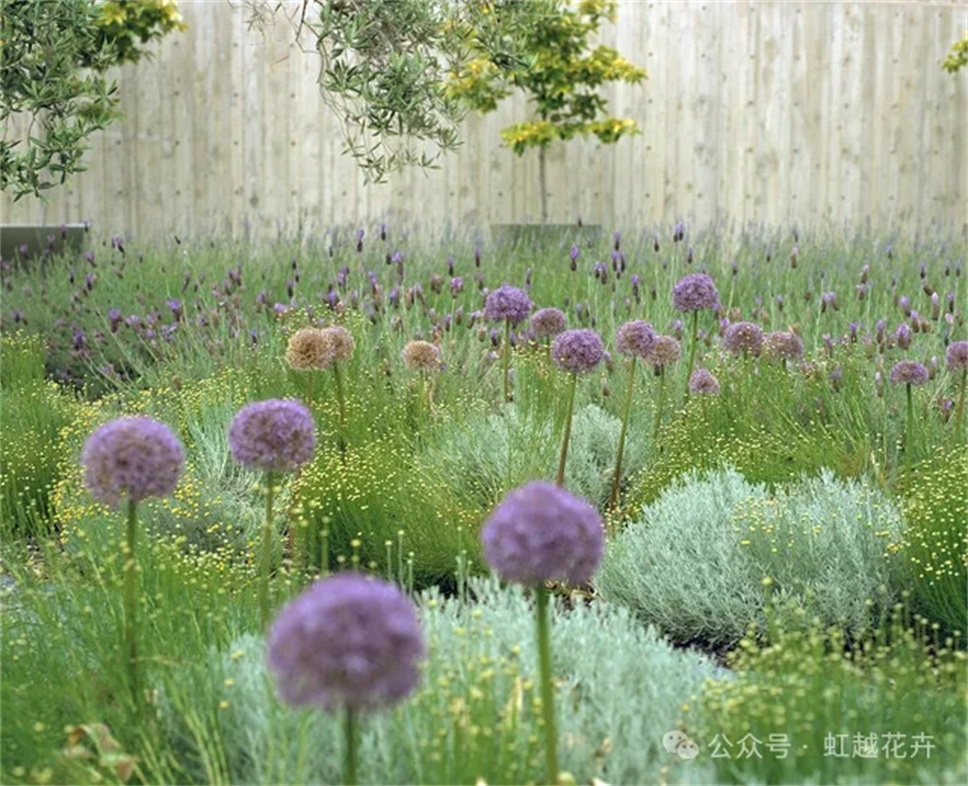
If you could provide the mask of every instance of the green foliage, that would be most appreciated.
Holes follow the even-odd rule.
[[[51,494],[59,477],[59,431],[71,418],[73,399],[54,383],[44,380],[45,347],[42,337],[19,333],[0,335],[0,422],[3,432],[4,445],[0,455],[0,535],[5,539],[24,537],[35,538],[47,532],[51,513]]]
[[[839,481],[826,471],[819,478],[803,480],[771,496],[763,486],[752,485],[732,469],[702,476],[693,472],[664,494],[611,543],[596,583],[603,597],[628,605],[637,614],[677,642],[736,643],[751,623],[762,626],[764,617],[763,579],[769,579],[780,597],[812,610],[826,624],[838,624],[851,633],[870,628],[874,603],[891,601],[897,580],[887,556],[888,545],[900,542],[902,526],[900,516],[883,494],[861,483]]]
[[[942,68],[950,73],[955,73],[968,64],[968,32],[964,37],[952,45],[951,49],[942,64]]]
[[[687,714],[685,730],[700,744],[699,760],[712,760],[719,783],[960,783],[965,779],[966,653],[953,648],[954,642],[927,635],[925,628],[904,626],[898,605],[892,621],[871,632],[849,650],[842,631],[804,617],[803,610],[781,610],[773,621],[776,633],[769,645],[760,645],[754,636],[744,639],[729,660],[736,673],[731,679],[706,682],[696,711]],[[873,750],[866,756],[858,753],[873,736]]]
[[[92,0],[63,0],[57,3],[28,0],[2,0],[0,38],[3,56],[0,60],[0,120],[3,124],[3,137],[0,143],[0,189],[13,191],[16,200],[30,194],[43,198],[43,192],[85,168],[82,162],[87,138],[119,119],[117,85],[105,76],[105,71],[123,62],[136,62],[145,51],[141,46],[183,26],[173,0],[110,0],[102,5]]]
[[[916,471],[901,502],[909,528],[898,551],[909,567],[913,606],[915,611],[940,624],[949,634],[959,630],[965,636],[968,622],[968,530],[965,525],[968,520],[968,454],[960,450],[939,453],[916,466]]]
[[[490,510],[507,491],[530,480],[539,479],[554,481],[560,449],[561,431],[548,415],[514,405],[508,405],[491,414],[481,411],[468,412],[450,424],[442,437],[429,447],[421,458],[424,471],[450,487],[462,504],[472,509]],[[601,508],[607,502],[621,425],[620,420],[595,404],[587,404],[575,410],[564,486]],[[628,478],[642,467],[647,445],[642,439],[629,438],[622,476]]]
[[[504,142],[519,156],[532,147],[545,148],[559,140],[564,141],[578,135],[594,134],[603,143],[613,143],[624,135],[638,132],[635,121],[605,116],[608,102],[597,92],[603,84],[614,80],[636,84],[647,76],[644,70],[631,64],[611,48],[601,45],[590,51],[590,39],[598,33],[602,22],[615,20],[616,3],[609,0],[582,0],[576,4],[568,2],[546,2],[532,4],[539,8],[520,45],[531,57],[529,61],[508,69],[503,69],[486,56],[476,58],[465,65],[448,86],[448,93],[465,101],[474,109],[486,112],[496,109],[497,103],[518,88],[533,102],[538,121],[515,124],[501,131]]]

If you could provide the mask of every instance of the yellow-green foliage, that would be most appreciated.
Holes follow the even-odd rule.
[[[557,140],[566,140],[578,135],[594,134],[602,143],[613,143],[625,135],[639,133],[635,120],[607,116],[607,101],[597,91],[605,82],[620,81],[635,84],[646,78],[645,70],[632,64],[613,49],[604,45],[591,49],[589,41],[596,34],[604,21],[615,21],[617,4],[612,0],[582,0],[576,3],[559,0],[552,3],[535,4],[533,19],[523,32],[524,41],[517,43],[530,56],[528,61],[512,65],[494,63],[489,55],[482,53],[453,74],[446,87],[447,94],[482,112],[493,111],[500,100],[521,89],[533,103],[537,120],[513,124],[502,130],[501,135],[506,145],[519,155],[532,148],[545,148]],[[487,20],[486,13],[482,18],[482,26]]]
[[[964,633],[968,624],[968,496],[968,456],[962,448],[942,454],[924,462],[914,474],[909,491],[902,501],[908,524],[907,535],[899,550],[909,565],[915,601],[920,611],[934,621],[940,622],[950,631],[960,630]]]
[[[943,62],[942,67],[947,71],[951,73],[955,73],[963,67],[968,66],[968,32],[962,39],[954,43],[949,53]]]
[[[108,43],[116,46],[119,63],[136,62],[147,52],[139,47],[154,39],[159,39],[168,33],[188,29],[179,12],[176,0],[108,0],[100,4],[97,25],[103,43]]]
[[[898,623],[859,642],[845,655],[847,643],[840,628],[823,629],[801,609],[774,627],[772,643],[764,646],[753,636],[743,639],[729,660],[736,673],[725,679],[706,682],[699,706],[686,712],[686,731],[700,744],[700,757],[708,761],[716,749],[720,756],[712,759],[721,782],[744,782],[751,777],[762,783],[818,782],[827,783],[918,782],[918,771],[936,772],[938,767],[954,767],[965,760],[965,723],[966,657],[950,640],[925,642],[925,629],[912,630]],[[855,756],[855,737],[876,735],[877,756],[870,758]],[[902,735],[897,756],[883,749],[888,734]],[[759,741],[759,756],[739,755],[743,738],[748,749],[753,743],[747,734]],[[933,749],[914,751],[918,736]],[[784,758],[779,743],[789,743]],[[843,749],[847,755],[832,754]]]

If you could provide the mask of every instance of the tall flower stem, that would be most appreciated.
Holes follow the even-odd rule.
[[[613,511],[617,508],[625,440],[633,396],[637,357],[632,355],[622,424],[619,438],[616,462],[612,485],[608,505],[608,510]]]
[[[572,373],[571,383],[569,387],[568,398],[568,405],[565,428],[556,483],[559,487],[563,487],[568,446],[570,438],[575,394],[577,383],[577,374]]]
[[[966,383],[968,383],[968,368],[962,368],[961,381],[959,398],[957,406],[955,422],[955,428],[956,436],[960,437],[964,416],[966,396]]]
[[[536,609],[537,639],[541,688],[542,709],[544,724],[545,740],[546,781],[553,786],[558,783],[557,732],[555,720],[549,623],[549,593],[547,588],[542,584],[535,588],[537,605]]]
[[[654,428],[653,441],[657,439],[661,423],[664,403],[665,391],[664,366],[659,366],[659,390],[657,398],[657,405]]]
[[[341,459],[345,464],[346,448],[345,430],[346,418],[345,401],[342,378],[339,363],[333,363],[333,370],[336,388],[336,392],[339,411],[339,426],[338,441]]]
[[[698,325],[698,311],[692,311],[692,319],[691,334],[690,349],[686,374],[686,396],[688,399],[689,393],[689,389],[688,384],[693,370],[696,350]]]
[[[509,366],[510,344],[510,319],[505,319],[505,324],[504,337],[502,349],[503,383],[504,402],[509,403],[511,398],[509,387]]]
[[[344,729],[345,738],[344,757],[344,785],[349,786],[357,786],[357,731],[358,719],[354,708],[347,706],[345,710]]]
[[[266,495],[265,518],[263,533],[258,594],[260,613],[260,626],[263,631],[267,630],[269,621],[270,610],[269,605],[269,578],[271,570],[272,542],[272,527],[274,494],[275,472],[266,472]]]
[[[906,429],[904,449],[905,453],[905,477],[908,484],[910,483],[914,421],[912,384],[906,383],[907,411]]]
[[[313,369],[308,370],[307,393],[307,398],[306,402],[308,410],[312,411],[313,395],[313,381],[314,373]]]
[[[127,551],[124,567],[124,630],[127,653],[128,670],[136,711],[140,711],[142,702],[136,640],[137,618],[137,567],[136,546],[137,524],[137,503],[129,499],[127,509],[126,545]]]

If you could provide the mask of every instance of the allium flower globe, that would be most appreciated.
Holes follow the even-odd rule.
[[[564,313],[560,310],[556,308],[542,308],[534,313],[531,317],[530,322],[531,327],[536,337],[540,338],[553,337],[564,331],[566,327],[566,318]]]
[[[763,341],[763,350],[767,357],[778,360],[799,360],[803,355],[803,343],[799,336],[793,331],[775,331],[765,335]]]
[[[277,472],[292,471],[312,458],[315,447],[315,423],[309,410],[299,402],[292,400],[271,399],[246,405],[236,415],[229,426],[228,439],[233,458],[249,468]]]
[[[619,327],[616,334],[616,349],[623,354],[631,355],[641,358],[647,358],[654,351],[656,340],[656,335],[651,324],[644,321],[636,320],[627,322]]]
[[[425,372],[439,371],[441,364],[439,347],[431,343],[419,340],[411,340],[405,346],[402,352],[403,364],[409,369]]]
[[[675,338],[665,335],[658,335],[656,339],[655,345],[648,361],[659,367],[673,364],[677,362],[681,355],[681,347],[679,343]]]
[[[286,361],[292,369],[302,371],[321,369],[327,368],[332,362],[330,344],[322,330],[315,328],[300,328],[289,338],[286,354]]]
[[[706,369],[702,368],[698,368],[692,374],[688,382],[689,391],[694,394],[717,395],[720,393],[720,385],[716,377]]]
[[[952,370],[968,368],[968,341],[957,341],[952,343],[947,347],[945,358],[948,369]]]
[[[719,296],[718,291],[711,277],[705,274],[699,273],[688,275],[679,280],[673,288],[672,299],[675,310],[686,312],[690,312],[708,309],[716,309],[719,305]]]
[[[482,529],[482,539],[486,561],[494,571],[507,580],[534,586],[552,580],[561,580],[577,585],[588,583],[600,563],[604,550],[604,536],[600,516],[592,505],[557,486],[538,480],[510,492],[495,509]]]
[[[317,582],[282,609],[271,626],[267,639],[267,665],[275,673],[279,694],[288,704],[359,709],[374,709],[392,705],[404,699],[417,686],[419,675],[418,665],[425,655],[425,644],[414,606],[396,586],[383,580],[348,571]]]
[[[759,325],[749,322],[739,322],[729,325],[723,336],[723,343],[727,350],[734,354],[755,355],[759,354],[763,344],[763,332]]]
[[[552,347],[552,356],[557,365],[563,370],[576,374],[583,374],[591,372],[604,357],[604,347],[600,338],[594,330],[588,329],[573,329],[564,331],[557,336]]]
[[[484,313],[486,319],[493,321],[509,321],[511,325],[516,325],[528,318],[533,303],[524,291],[504,283],[502,286],[489,293],[486,299]]]
[[[349,360],[352,356],[355,346],[355,342],[352,335],[347,329],[340,326],[330,326],[321,330],[329,346],[331,362],[343,363]]]
[[[113,508],[123,499],[136,503],[151,497],[163,497],[174,491],[182,471],[184,462],[184,452],[181,444],[167,425],[146,417],[125,417],[106,423],[94,431],[86,441],[81,458],[84,474],[84,483],[96,500]]]
[[[909,384],[915,386],[924,385],[929,379],[929,375],[925,366],[917,361],[905,360],[901,360],[894,365],[890,372],[890,381],[894,384]]]

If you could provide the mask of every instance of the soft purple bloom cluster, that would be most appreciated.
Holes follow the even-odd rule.
[[[533,304],[528,295],[521,290],[507,284],[503,285],[489,293],[486,299],[484,312],[486,319],[494,321],[510,321],[511,325],[516,325],[528,318],[531,309]]]
[[[951,343],[947,349],[945,357],[947,367],[951,370],[968,368],[968,341],[957,341]]]
[[[679,311],[690,312],[708,309],[716,309],[719,305],[719,296],[718,291],[711,277],[702,273],[688,275],[679,280],[674,287],[672,295],[674,308]]]
[[[492,513],[482,530],[482,539],[486,561],[494,571],[507,580],[534,586],[550,580],[562,580],[577,585],[588,583],[600,563],[604,549],[604,537],[601,520],[595,508],[589,503],[550,483],[537,480],[510,492]]]
[[[414,606],[395,585],[354,572],[344,572],[315,583],[282,610],[272,625],[267,638],[268,666],[276,674],[278,690],[283,700],[292,705],[341,706],[357,709],[373,709],[391,705],[403,699],[416,687],[419,677],[418,663],[425,656],[425,645]]]
[[[531,316],[530,324],[536,338],[552,337],[557,335],[565,330],[566,326],[566,318],[564,313],[560,309],[548,307],[540,309]]]
[[[775,331],[767,334],[763,340],[763,349],[768,357],[780,360],[796,360],[802,357],[804,349],[802,340],[794,331]]]
[[[900,384],[921,385],[926,383],[929,378],[928,372],[924,365],[916,361],[906,360],[901,360],[894,365],[890,372],[890,381],[894,384]]]
[[[720,385],[716,377],[706,369],[702,368],[697,368],[691,375],[687,385],[691,394],[719,395],[720,391]]]
[[[114,506],[122,499],[138,502],[149,497],[163,497],[174,491],[183,468],[184,454],[182,446],[169,427],[148,417],[125,417],[104,424],[92,433],[85,444],[81,458],[84,471],[84,483],[95,499],[107,505]]]
[[[313,456],[315,445],[315,423],[309,410],[299,402],[292,400],[271,399],[246,405],[236,414],[229,427],[228,438],[233,458],[249,468],[270,471],[291,471],[310,460]]]
[[[651,323],[639,320],[634,320],[622,324],[618,329],[616,335],[616,349],[623,354],[632,355],[642,359],[648,358],[654,350],[656,342],[656,335]]]
[[[658,367],[674,364],[680,359],[681,353],[681,347],[678,341],[671,336],[665,335],[660,335],[656,337],[655,345],[648,361]]]
[[[763,331],[757,324],[749,322],[738,322],[730,325],[726,330],[723,337],[723,341],[725,348],[734,354],[747,354],[758,355],[763,345]]]
[[[552,356],[557,365],[563,370],[576,374],[584,374],[592,371],[604,357],[604,349],[602,341],[596,332],[590,329],[573,329],[564,331],[557,336],[552,347]]]

